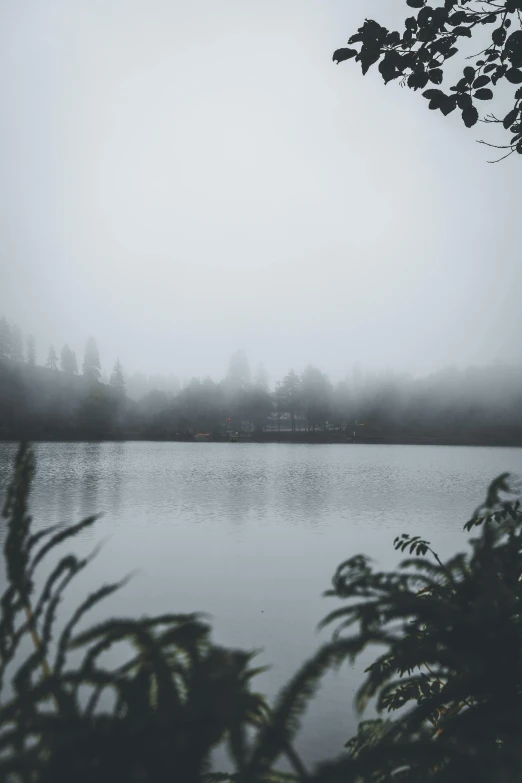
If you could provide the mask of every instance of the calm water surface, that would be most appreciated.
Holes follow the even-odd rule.
[[[107,614],[156,614],[168,611],[205,611],[211,613],[215,640],[225,645],[261,649],[260,662],[273,664],[271,670],[258,678],[257,688],[272,696],[327,635],[315,632],[317,623],[334,604],[321,597],[338,562],[360,552],[373,556],[380,568],[392,567],[398,560],[392,546],[394,536],[403,532],[422,533],[443,556],[467,541],[461,527],[484,497],[489,480],[504,471],[522,474],[522,450],[451,447],[406,446],[161,443],[130,442],[94,444],[37,444],[37,472],[31,502],[35,528],[59,521],[72,522],[95,512],[104,513],[98,524],[74,544],[75,551],[87,551],[103,540],[102,552],[70,591],[62,611],[70,611],[87,590],[136,571],[130,583],[90,618],[92,622]],[[305,721],[298,745],[307,761],[338,753],[357,724],[351,701],[370,656],[329,676]],[[0,486],[3,494],[17,445],[0,443]]]

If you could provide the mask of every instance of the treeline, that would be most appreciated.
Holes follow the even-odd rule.
[[[297,433],[345,433],[348,438],[362,441],[382,438],[400,441],[410,438],[452,442],[493,442],[522,445],[522,368],[502,365],[465,370],[445,370],[421,379],[391,373],[373,374],[354,371],[351,376],[335,384],[320,369],[310,366],[300,373],[291,370],[270,389],[262,371],[251,380],[246,357],[240,352],[233,357],[227,376],[217,383],[209,379],[193,379],[174,397],[155,392],[144,397],[138,404],[140,410],[158,430],[172,427],[193,432],[212,432],[215,428],[286,434]]]
[[[97,345],[93,337],[87,340],[80,374],[75,352],[65,343],[61,349],[59,358],[53,345],[49,346],[46,360],[43,366],[37,363],[36,342],[33,334],[24,339],[21,329],[1,317],[0,322],[0,435],[1,439],[22,438],[48,439],[91,438],[113,438],[120,427],[126,427],[128,404],[122,366],[116,361],[108,384],[101,384],[101,366]]]
[[[9,360],[19,364],[24,363],[33,367],[37,365],[36,342],[34,337],[31,333],[24,341],[23,333],[18,326],[9,324],[5,317],[0,317],[0,360]],[[51,370],[59,370],[70,375],[79,375],[76,353],[65,343],[58,358],[54,345],[49,346],[46,360],[43,366]],[[82,368],[82,375],[92,381],[99,381],[101,377],[101,367],[98,348],[95,340],[91,336],[86,343]],[[122,367],[118,358],[108,382],[120,393],[124,395],[126,390]]]
[[[36,342],[30,335],[24,343],[21,331],[2,318],[0,322],[0,438],[129,438],[189,438],[198,433],[211,433],[216,439],[232,431],[250,432],[260,440],[278,437],[285,440],[315,438],[366,441],[485,443],[522,445],[522,367],[500,365],[465,370],[447,369],[420,379],[388,372],[375,375],[356,370],[335,385],[319,368],[309,366],[299,373],[292,369],[272,386],[262,365],[252,374],[245,352],[237,351],[231,358],[226,375],[219,381],[195,377],[180,388],[174,375],[149,377],[137,373],[132,377],[134,400],[128,392],[129,382],[118,359],[104,384],[97,344],[91,337],[86,344],[80,373],[74,351],[64,344],[59,358],[51,345],[44,366],[36,364]]]

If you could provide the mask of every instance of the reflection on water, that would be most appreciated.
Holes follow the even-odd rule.
[[[86,449],[83,462],[85,466],[81,476],[80,485],[80,516],[85,517],[95,512],[98,507],[98,497],[100,478],[100,465],[102,444],[98,443],[86,444]]]
[[[338,562],[360,551],[370,554],[386,569],[398,560],[391,543],[396,533],[413,532],[426,536],[443,556],[466,541],[461,527],[482,498],[491,479],[505,470],[522,473],[522,451],[514,449],[384,446],[297,446],[268,444],[138,443],[37,444],[37,472],[30,506],[36,528],[60,521],[70,523],[93,513],[103,513],[102,519],[76,542],[73,549],[90,551],[95,541],[107,541],[98,558],[72,587],[61,611],[72,610],[89,590],[139,568],[139,575],[104,608],[98,607],[89,620],[100,620],[103,613],[140,615],[174,611],[208,610],[212,615],[217,642],[249,649],[264,648],[261,662],[274,664],[270,671],[260,676],[257,687],[272,695],[318,645],[317,623],[331,607],[321,596]],[[307,719],[301,739],[303,756],[308,759],[338,752],[356,724],[351,701],[365,665],[365,660],[329,678]],[[0,443],[0,490],[4,492],[17,444]],[[0,526],[1,541],[6,531]]]

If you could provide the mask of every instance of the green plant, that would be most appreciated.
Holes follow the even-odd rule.
[[[3,515],[8,521],[5,555],[8,585],[1,599],[0,644],[0,685],[4,685],[8,665],[15,667],[12,697],[0,707],[0,780],[46,783],[95,781],[170,780],[199,781],[208,770],[211,750],[226,738],[239,771],[244,764],[246,729],[262,721],[268,710],[262,697],[250,690],[250,681],[259,669],[250,668],[253,654],[220,648],[210,642],[210,630],[199,615],[167,615],[144,619],[113,619],[75,635],[76,626],[91,607],[115,592],[122,583],[107,585],[90,594],[69,620],[53,645],[52,632],[60,599],[70,581],[89,564],[91,557],[81,560],[70,554],[60,558],[37,595],[34,573],[47,554],[97,521],[94,516],[65,529],[55,527],[32,534],[27,502],[35,462],[31,450],[22,443],[17,455],[13,480],[8,490]],[[99,659],[114,644],[123,644],[127,659],[116,669],[105,668]],[[21,642],[28,635],[35,649],[21,664],[18,660]],[[67,665],[72,650],[82,651],[82,661],[73,667]],[[112,692],[112,707],[102,706],[104,692]]]
[[[485,502],[464,527],[480,534],[470,541],[470,551],[443,562],[425,539],[405,534],[395,540],[395,548],[411,555],[395,572],[374,572],[367,557],[357,555],[338,566],[329,595],[344,602],[323,620],[322,627],[337,625],[333,636],[289,681],[271,709],[249,686],[258,669],[250,668],[253,654],[214,646],[202,617],[194,614],[110,620],[77,634],[76,626],[93,605],[111,595],[122,583],[103,586],[85,599],[53,643],[52,632],[60,599],[69,582],[91,561],[66,554],[58,562],[37,592],[34,573],[46,555],[96,521],[93,516],[74,526],[32,532],[27,500],[35,465],[31,450],[22,443],[17,455],[13,480],[7,492],[4,515],[9,524],[4,548],[8,583],[0,604],[0,780],[9,783],[113,783],[117,781],[235,781],[241,783],[308,781],[315,783],[418,783],[429,780],[518,783],[522,777],[522,627],[520,610],[522,586],[522,513],[519,501],[504,498],[509,489],[506,474],[492,482]],[[324,673],[354,658],[370,644],[385,648],[369,669],[356,699],[361,713],[372,698],[381,712],[396,713],[396,718],[363,721],[341,755],[308,772],[293,746],[301,718]],[[235,768],[233,773],[210,772],[211,750],[226,739]],[[116,644],[123,645],[121,664],[113,669],[102,665],[103,653]],[[12,695],[4,699],[7,668],[14,667]],[[28,636],[34,649],[25,659],[19,647]],[[294,771],[285,774],[275,768],[284,756]],[[70,666],[68,657],[73,650],[83,653],[80,662]]]
[[[471,540],[469,554],[459,553],[443,563],[425,540],[405,534],[395,539],[395,548],[416,555],[404,561],[397,572],[373,572],[367,557],[357,556],[340,565],[334,577],[332,589],[326,594],[348,602],[325,617],[322,626],[338,623],[331,649],[339,648],[352,658],[370,644],[383,645],[384,651],[367,670],[367,676],[357,695],[357,707],[362,711],[370,699],[376,697],[379,712],[400,712],[396,720],[366,722],[359,725],[359,734],[347,744],[347,755],[323,767],[313,780],[406,781],[443,780],[447,782],[520,781],[522,772],[522,622],[520,613],[522,593],[522,514],[519,501],[503,499],[503,493],[510,492],[506,473],[491,483],[485,504],[479,508],[465,526],[466,531],[479,528],[479,536]],[[355,626],[356,632],[346,637],[346,632]]]
[[[400,78],[402,84],[414,90],[424,89],[423,95],[429,102],[430,109],[439,110],[446,116],[458,108],[466,127],[472,127],[479,119],[478,105],[483,101],[493,100],[498,83],[504,83],[504,90],[511,87],[513,91],[509,111],[499,118],[492,114],[486,116],[484,122],[501,124],[511,137],[509,143],[498,145],[481,142],[508,151],[500,159],[516,152],[522,155],[522,86],[522,15],[522,0],[441,0],[437,4],[429,5],[426,0],[406,0],[407,5],[417,10],[417,14],[406,18],[404,32],[389,30],[375,21],[367,19],[354,35],[349,38],[348,44],[360,44],[360,48],[340,48],[332,57],[338,63],[352,58],[360,63],[364,75],[373,64],[379,63],[379,70],[385,83]],[[478,37],[480,51],[465,58],[474,63],[464,66],[462,77],[446,92],[437,87],[442,84],[447,61],[461,51],[464,40]],[[491,30],[485,43],[481,37],[481,31]]]

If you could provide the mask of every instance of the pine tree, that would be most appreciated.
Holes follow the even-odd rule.
[[[269,376],[263,364],[261,362],[257,368],[256,374],[254,378],[254,386],[264,390],[264,391],[268,391],[269,387]]]
[[[112,374],[111,372],[110,380],[110,384],[114,389],[120,396],[124,397],[126,390],[122,366],[118,357],[114,367]]]
[[[285,377],[280,385],[279,393],[283,409],[290,414],[291,426],[292,431],[295,431],[295,416],[299,413],[301,404],[301,380],[293,369]]]
[[[250,385],[251,377],[250,369],[247,357],[243,350],[238,350],[233,355],[230,360],[227,376],[225,380],[226,384],[230,389],[237,390],[246,388]]]
[[[61,357],[60,362],[62,371],[71,374],[78,374],[78,370],[76,356],[75,352],[70,349],[68,345],[64,345],[61,352]]]
[[[24,362],[24,355],[23,336],[21,331],[18,326],[13,326],[11,330],[11,358],[15,361],[20,362]]]
[[[55,350],[53,345],[50,345],[46,366],[47,367],[53,370],[58,369],[58,358]]]
[[[101,367],[97,345],[94,339],[90,337],[87,342],[84,357],[83,367],[82,369],[83,375],[93,381],[97,381],[100,379],[101,371]]]
[[[0,359],[7,359],[11,358],[12,344],[12,338],[11,329],[6,319],[3,316],[0,320]]]
[[[29,365],[34,366],[36,363],[36,344],[35,339],[33,335],[29,335],[27,339],[27,345],[26,360]]]

